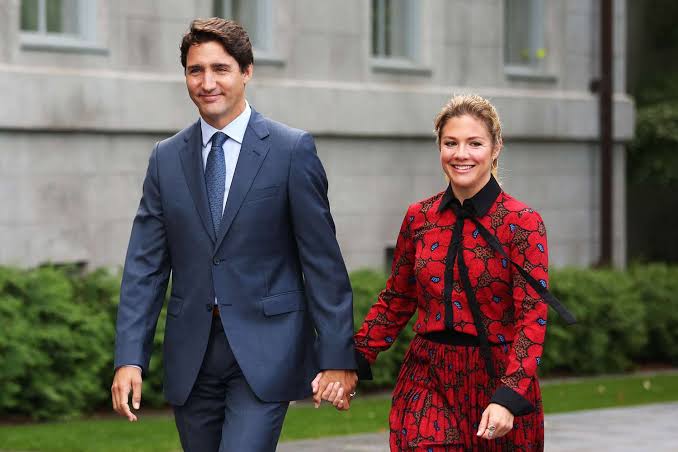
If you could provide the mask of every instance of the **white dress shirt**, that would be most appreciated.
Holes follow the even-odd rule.
[[[246,100],[246,106],[242,113],[222,129],[217,129],[209,124],[201,117],[200,123],[202,134],[202,149],[203,169],[206,167],[207,159],[211,149],[211,139],[216,132],[220,131],[226,134],[228,138],[224,143],[222,147],[224,152],[226,175],[225,180],[225,189],[222,210],[222,214],[225,207],[233,178],[234,172],[236,166],[245,132],[251,115],[251,107]]]

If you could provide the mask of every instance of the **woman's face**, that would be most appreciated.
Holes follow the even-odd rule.
[[[492,161],[498,157],[501,147],[495,146],[491,136],[484,122],[469,115],[465,115],[451,118],[443,126],[440,140],[440,159],[443,170],[450,180],[454,194],[461,201],[470,198],[480,191],[489,180],[491,175]]]

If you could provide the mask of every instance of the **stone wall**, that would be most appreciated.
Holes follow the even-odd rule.
[[[314,134],[330,180],[330,197],[341,244],[349,267],[383,267],[386,248],[392,246],[407,204],[444,189],[431,128],[434,115],[452,93],[477,92],[492,99],[502,116],[507,144],[502,159],[502,178],[505,189],[543,213],[550,235],[553,265],[589,265],[597,261],[599,242],[599,200],[598,103],[588,86],[598,71],[597,3],[591,0],[547,1],[547,46],[550,52],[545,73],[525,76],[505,72],[503,62],[503,2],[499,0],[421,0],[420,57],[415,65],[381,65],[370,58],[369,1],[274,0],[274,48],[265,54],[255,54],[255,77],[248,90],[248,99],[261,113]],[[192,18],[211,16],[211,1],[98,0],[96,43],[86,49],[35,48],[24,44],[18,29],[20,1],[0,0],[0,150],[0,263],[31,266],[45,261],[86,263],[92,267],[121,265],[152,143],[176,132],[198,117],[186,94],[178,49],[180,37]],[[633,134],[633,101],[624,94],[625,1],[616,0],[615,97],[614,261],[621,266],[625,261],[624,144]]]

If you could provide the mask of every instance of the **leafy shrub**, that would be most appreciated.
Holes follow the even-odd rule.
[[[96,308],[95,300],[86,300],[78,297],[69,270],[43,267],[30,271],[9,271],[11,278],[3,278],[3,317],[0,322],[9,326],[9,330],[17,330],[12,323],[19,322],[24,333],[19,338],[19,343],[8,343],[9,354],[18,357],[13,370],[2,374],[3,387],[20,388],[19,392],[11,391],[12,399],[9,406],[0,406],[1,411],[10,410],[16,414],[27,415],[37,419],[73,416],[98,403],[103,398],[99,377],[102,368],[110,361],[110,343],[114,334],[108,311]],[[21,306],[12,313],[12,306],[17,307],[17,300]]]
[[[113,371],[113,350],[115,319],[120,283],[119,277],[102,270],[83,275],[75,269],[46,266],[30,270],[22,270],[0,267],[0,379],[0,415],[12,414],[39,419],[68,418],[110,405],[110,388]],[[160,371],[158,376],[153,375],[144,386],[144,402],[156,406],[161,398],[158,394],[158,380],[162,377]]]
[[[645,322],[645,310],[638,300],[638,293],[627,273],[613,270],[565,269],[551,272],[550,278],[552,292],[558,298],[574,313],[578,321],[575,325],[567,326],[559,319],[553,310],[549,311],[550,319],[544,351],[543,372],[555,371],[579,374],[589,374],[624,371],[632,367],[632,358],[640,351],[647,341],[647,330]]]
[[[648,342],[640,354],[636,357],[639,362],[663,363],[678,365],[678,267],[661,264],[642,265],[631,266],[630,275],[638,292],[638,303],[642,305],[646,312],[646,323],[648,331]]]

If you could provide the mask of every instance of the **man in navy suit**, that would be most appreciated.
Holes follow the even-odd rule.
[[[247,32],[236,22],[215,18],[193,21],[180,46],[188,94],[199,109],[200,119],[174,136],[156,144],[150,157],[140,204],[134,220],[124,269],[118,313],[112,398],[114,410],[134,422],[137,418],[128,404],[131,391],[133,409],[140,408],[142,375],[148,371],[153,336],[170,275],[172,279],[164,343],[165,396],[173,408],[183,448],[187,451],[274,451],[289,401],[310,396],[312,379],[322,377],[321,387],[343,391],[342,409],[347,409],[356,384],[351,287],[337,241],[328,202],[326,176],[316,153],[313,138],[307,133],[267,119],[253,109],[245,99],[245,89],[253,73],[253,55]]]

